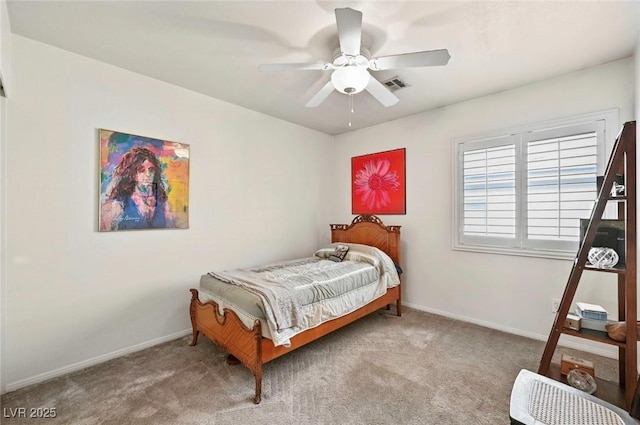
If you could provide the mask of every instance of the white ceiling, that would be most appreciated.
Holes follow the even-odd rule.
[[[475,1],[465,2],[443,1],[336,2],[314,1],[50,1],[8,0],[11,32],[30,38],[332,135],[376,124],[631,56],[638,37],[640,1]],[[348,128],[348,96],[335,92],[317,108],[305,108],[305,104],[330,77],[330,71],[295,71],[263,73],[258,70],[260,63],[329,62],[338,42],[334,11],[335,7],[351,7],[363,12],[362,45],[376,56],[446,48],[452,56],[447,66],[400,69],[372,73],[381,81],[398,74],[409,86],[394,92],[401,101],[386,109],[365,91],[354,96],[355,110],[352,127]]]

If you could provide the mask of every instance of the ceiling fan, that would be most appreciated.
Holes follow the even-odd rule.
[[[446,49],[408,53],[371,58],[368,51],[361,46],[362,12],[349,8],[337,8],[335,12],[340,48],[340,52],[332,62],[322,63],[299,63],[265,64],[259,66],[260,70],[265,72],[295,70],[333,70],[331,78],[307,103],[306,107],[317,107],[335,90],[345,94],[352,95],[366,90],[383,105],[387,107],[395,104],[400,100],[376,79],[372,77],[368,70],[378,71],[398,68],[447,65],[450,55]]]

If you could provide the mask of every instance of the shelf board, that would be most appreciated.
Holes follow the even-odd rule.
[[[606,199],[609,201],[626,201],[627,199],[627,197],[623,195],[624,196],[610,196]]]
[[[597,388],[593,395],[610,403],[624,410],[627,410],[626,405],[624,388],[622,387],[616,382],[604,380],[596,376],[595,381],[596,381]],[[562,382],[568,385],[566,378],[566,375],[562,375],[559,364],[551,363],[549,369],[548,377],[557,381]],[[596,374],[597,376],[597,364],[596,366]]]
[[[587,264],[584,266],[584,270],[588,270],[593,271],[610,273],[621,274],[625,274],[626,270],[625,265],[617,265],[611,268],[603,268],[597,267]]]
[[[624,348],[627,344],[624,342],[616,341],[612,339],[608,336],[607,332],[583,328],[579,331],[564,327],[561,331],[564,334],[582,338]]]

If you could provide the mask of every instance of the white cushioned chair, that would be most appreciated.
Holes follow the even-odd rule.
[[[510,416],[512,425],[640,425],[639,421],[630,416],[628,412],[594,396],[565,384],[527,370],[522,369],[518,375],[513,386],[510,403]]]

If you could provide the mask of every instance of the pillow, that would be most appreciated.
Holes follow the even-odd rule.
[[[343,261],[346,256],[348,251],[349,251],[349,246],[340,244],[338,245],[337,245],[334,251],[329,257],[328,259],[335,262],[339,262]]]
[[[316,251],[314,255],[323,259],[328,259],[335,254],[335,250],[339,244],[347,247],[349,251],[345,252],[344,260],[369,263],[378,269],[380,274],[380,278],[385,284],[389,288],[393,287],[401,283],[398,274],[399,270],[395,266],[393,260],[386,254],[378,248],[368,245],[340,242],[342,243],[332,243],[327,246]]]
[[[366,262],[376,267],[378,267],[380,263],[380,255],[387,257],[382,251],[374,247],[360,244],[339,242],[341,243],[332,243],[329,245],[316,251],[314,255],[324,259],[328,259],[333,255],[335,255],[336,248],[340,245],[347,246],[348,250],[343,258],[343,261],[349,260],[351,261]]]

